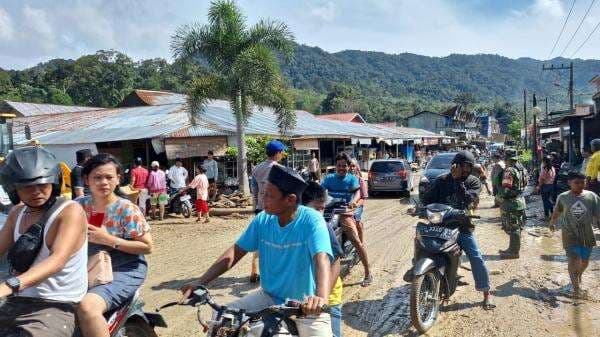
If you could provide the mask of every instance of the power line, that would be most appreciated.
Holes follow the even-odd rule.
[[[594,28],[586,38],[583,42],[577,49],[570,57],[570,58],[574,58],[572,57],[579,52],[581,48],[585,45],[592,35],[593,35],[600,25],[600,21],[599,21]]]
[[[556,39],[551,51],[548,55],[547,59],[551,59],[550,58],[556,47],[563,33],[567,23],[571,15],[573,9],[576,2],[576,0],[573,0],[573,2],[571,6],[567,16],[565,20],[558,36],[557,39]]]
[[[570,45],[573,40],[581,27],[589,12],[594,4],[596,0],[592,0],[590,5],[584,15],[579,24],[577,28],[571,37],[567,44],[562,51],[559,56],[562,56]]]

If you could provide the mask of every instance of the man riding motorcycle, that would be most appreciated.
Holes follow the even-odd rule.
[[[25,147],[13,151],[7,158],[5,163],[0,170],[0,180],[14,205],[9,214],[6,224],[0,232],[0,257],[8,251],[13,276],[0,285],[0,302],[6,298],[6,303],[0,306],[0,336],[6,337],[29,336],[44,337],[71,336],[75,329],[75,316],[76,306],[87,292],[87,223],[84,211],[77,203],[59,198],[62,179],[62,171],[54,155],[40,147]]]
[[[481,187],[480,180],[471,174],[475,163],[475,159],[472,153],[468,151],[461,151],[452,159],[451,172],[440,176],[435,180],[429,189],[423,195],[421,201],[423,205],[438,203],[446,204],[457,209],[466,210],[470,208],[472,204],[478,200]],[[484,298],[482,305],[485,310],[493,309],[496,306],[491,302],[490,291],[489,272],[484,262],[483,257],[473,234],[474,227],[471,221],[465,223],[460,228],[460,234],[458,239],[458,243],[469,259],[472,269],[476,285],[476,289],[483,292]]]
[[[307,186],[303,179],[290,168],[274,165],[270,170],[265,188],[264,200],[264,211],[258,214],[235,244],[230,247],[198,280],[182,287],[182,302],[188,299],[194,290],[201,285],[206,285],[230,269],[249,252],[259,251],[260,258],[259,263],[261,288],[227,306],[255,312],[276,304],[282,304],[288,299],[303,301],[302,309],[305,317],[296,318],[295,322],[300,336],[331,336],[330,315],[320,312],[326,303],[331,289],[331,276],[330,261],[332,257],[332,250],[326,225],[322,215],[315,210],[299,205],[302,193]]]

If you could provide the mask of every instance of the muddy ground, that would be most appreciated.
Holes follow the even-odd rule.
[[[581,336],[600,336],[600,250],[595,247],[590,266],[583,279],[592,299],[575,303],[569,296],[568,278],[565,256],[561,246],[560,232],[550,233],[543,222],[535,219],[540,214],[539,200],[534,200],[528,212],[530,219],[523,240],[521,260],[499,260],[498,250],[507,246],[507,236],[500,230],[498,209],[491,208],[492,199],[484,194],[479,212],[483,219],[477,221],[476,235],[491,273],[492,290],[497,308],[491,312],[480,309],[481,294],[474,290],[474,282],[466,258],[459,272],[468,285],[461,286],[440,315],[437,323],[427,336]],[[409,286],[401,277],[409,267],[413,249],[412,242],[416,220],[404,214],[410,206],[408,200],[392,196],[369,199],[365,208],[366,242],[375,277],[375,283],[367,289],[358,286],[363,274],[361,266],[357,266],[345,280],[344,299],[344,336],[418,336],[411,326],[408,310]],[[153,224],[153,233],[156,243],[155,253],[149,256],[150,273],[142,293],[150,311],[158,305],[178,298],[177,289],[206,269],[212,261],[237,238],[250,219],[224,220],[214,218],[210,225],[177,219]],[[255,288],[248,281],[250,259],[246,257],[230,272],[210,286],[218,301],[224,302],[245,294]],[[201,336],[194,308],[176,307],[163,312],[170,327],[158,330],[159,336]]]

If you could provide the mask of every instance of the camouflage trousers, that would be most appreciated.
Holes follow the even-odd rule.
[[[525,210],[502,210],[501,213],[502,228],[507,234],[514,233],[519,233],[523,229],[525,222]]]

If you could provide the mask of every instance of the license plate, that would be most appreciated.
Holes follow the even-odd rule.
[[[380,177],[380,181],[385,182],[391,182],[395,180],[395,177],[382,177],[381,179]]]
[[[180,199],[180,201],[186,201],[191,199],[191,196],[189,195],[184,195],[186,196],[181,196]]]
[[[419,226],[418,231],[421,236],[433,237],[442,239],[447,240],[449,240],[452,236],[453,231],[450,229],[444,227],[432,226]]]

